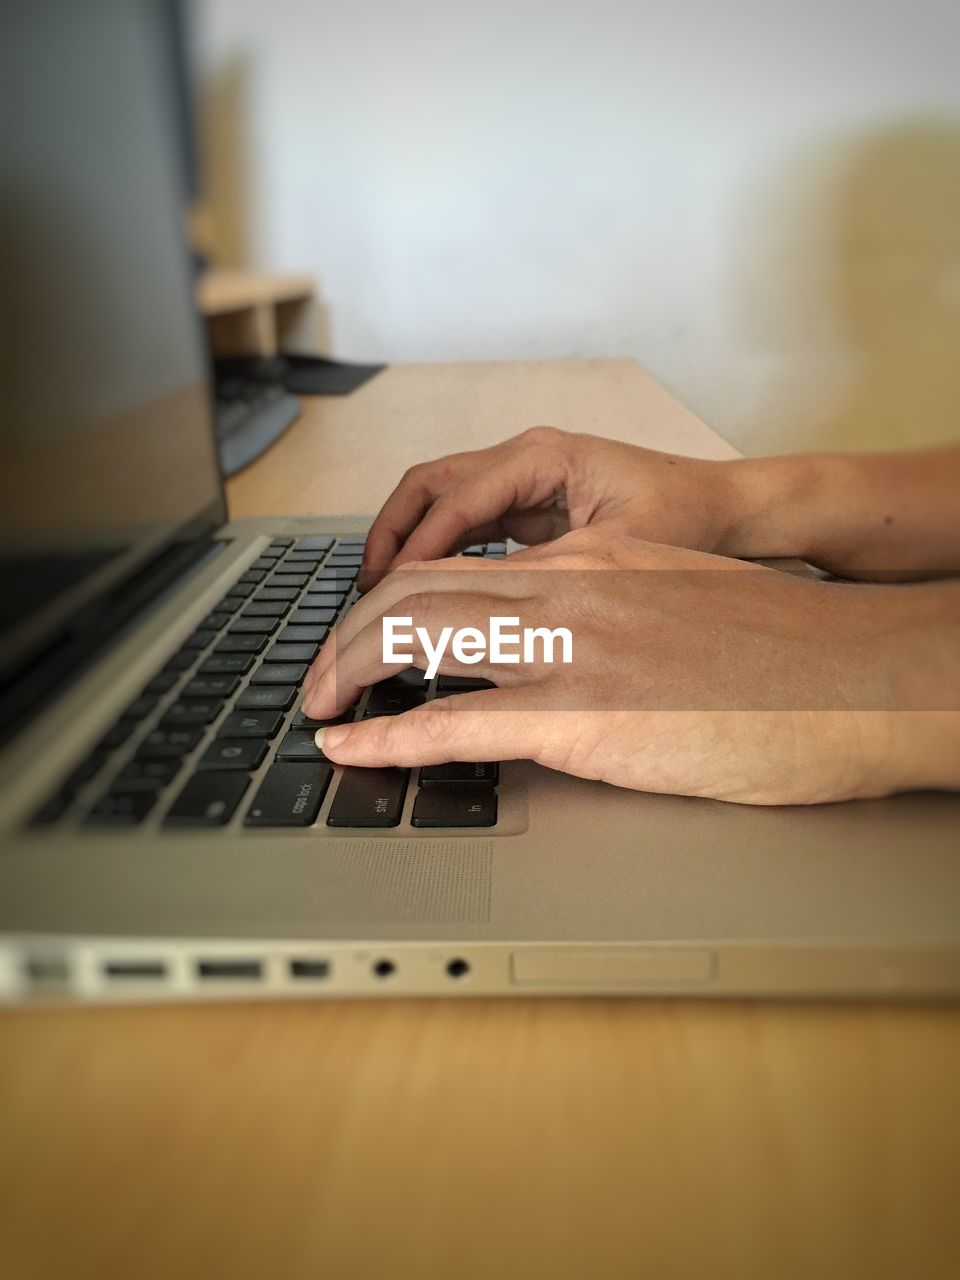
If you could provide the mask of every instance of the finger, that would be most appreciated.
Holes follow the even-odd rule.
[[[523,687],[510,690],[493,689],[434,700],[410,712],[326,728],[317,732],[317,743],[326,756],[337,764],[373,767],[410,767],[459,761],[480,761],[536,758],[541,746],[543,717],[529,704],[530,696]]]
[[[417,465],[406,472],[383,505],[368,532],[360,575],[361,589],[368,590],[379,581],[395,559],[401,547],[432,504],[441,494],[460,483],[460,470],[467,455],[451,455],[430,463]]]
[[[385,662],[383,620],[378,616],[345,644],[341,641],[336,659],[304,695],[303,707],[307,715],[319,720],[331,719],[339,715],[357,699],[364,688],[412,667],[424,671],[436,663],[436,651],[430,653],[415,631],[422,626],[435,644],[445,628],[448,636],[461,628],[473,627],[483,635],[489,628],[489,619],[501,613],[502,604],[496,597],[468,594],[431,593],[403,599],[397,606],[401,616],[412,618],[411,626],[402,628],[405,639],[394,645],[394,650],[410,656],[408,661]],[[460,656],[456,646],[447,646],[441,655],[437,669],[440,674],[492,679],[499,685],[514,684],[537,678],[540,672],[516,663],[494,666],[487,652]]]
[[[492,594],[523,595],[523,588],[519,582],[511,589],[513,581],[503,571],[506,567],[506,561],[485,561],[477,557],[458,557],[450,559],[408,566],[405,572],[391,573],[366,595],[356,601],[344,619],[334,628],[311,667],[304,683],[304,692],[308,691],[332,663],[337,652],[374,619],[397,610],[397,602],[405,597],[425,591],[455,592],[477,590],[476,574],[496,574],[484,587]]]
[[[512,510],[534,508],[555,497],[558,481],[556,466],[549,457],[543,460],[535,450],[512,453],[486,467],[478,461],[468,478],[439,495],[397,551],[390,567],[395,568],[410,560],[433,560],[445,554],[471,531],[495,525],[499,528],[503,517]]]

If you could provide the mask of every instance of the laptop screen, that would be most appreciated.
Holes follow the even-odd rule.
[[[117,591],[175,542],[202,537],[223,520],[224,508],[211,424],[205,352],[192,299],[192,272],[183,230],[186,174],[182,102],[178,96],[174,9],[160,0],[35,0],[5,8],[0,53],[2,144],[3,403],[0,450],[0,669],[27,648],[36,653],[44,635],[101,592]]]

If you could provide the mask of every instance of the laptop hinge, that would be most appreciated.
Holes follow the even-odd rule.
[[[206,539],[172,544],[136,570],[132,576],[84,605],[25,659],[0,676],[0,746],[15,737],[27,719],[33,719],[40,710],[62,694],[129,631],[227,546],[227,541]]]

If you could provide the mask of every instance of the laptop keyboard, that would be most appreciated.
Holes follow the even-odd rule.
[[[325,822],[330,828],[394,828],[400,824],[409,788],[416,789],[409,820],[414,828],[488,828],[497,824],[499,766],[496,762],[444,764],[416,770],[337,768],[315,746],[314,733],[324,722],[309,720],[299,708],[301,684],[332,625],[356,600],[355,579],[363,556],[363,536],[276,538],[254,561],[31,820],[33,827],[77,822],[85,828],[136,827],[149,819],[168,831],[225,827],[239,813],[246,828],[310,827],[316,823],[328,791],[335,789]],[[419,672],[407,671],[369,689],[341,719],[398,714],[431,699],[485,686],[483,681],[441,676],[428,684]],[[503,543],[470,547],[464,554],[500,558],[507,553]]]

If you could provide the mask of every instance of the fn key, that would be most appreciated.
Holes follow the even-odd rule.
[[[497,820],[497,794],[491,787],[481,787],[468,785],[428,787],[420,790],[416,798],[411,818],[412,826],[422,828],[469,827],[486,827],[495,825]]]
[[[393,827],[398,825],[405,796],[409,770],[390,768],[356,768],[346,767],[343,772],[339,786],[326,821],[330,826],[363,828],[376,827]]]

